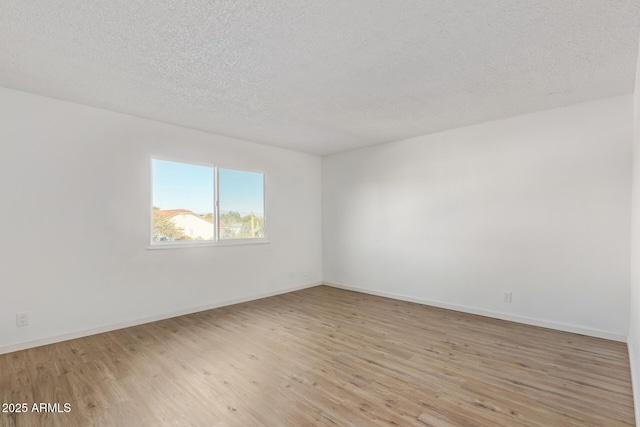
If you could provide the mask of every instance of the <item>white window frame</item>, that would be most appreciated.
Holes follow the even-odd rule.
[[[267,202],[267,176],[265,172],[261,171],[241,169],[237,169],[232,167],[224,167],[206,163],[187,161],[180,159],[171,159],[161,156],[151,156],[150,165],[149,224],[149,244],[146,248],[151,250],[221,246],[254,245],[266,244],[270,243],[268,239]],[[207,167],[213,169],[214,213],[214,239],[203,241],[175,241],[162,243],[154,242],[153,237],[153,160],[158,160],[197,166]],[[261,174],[263,178],[263,207],[264,237],[254,238],[220,239],[219,178],[219,170],[222,169]]]

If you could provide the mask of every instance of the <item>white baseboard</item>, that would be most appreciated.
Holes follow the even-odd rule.
[[[348,285],[326,282],[315,282],[302,285],[280,289],[244,297],[226,300],[189,308],[102,326],[23,342],[0,346],[0,354],[4,354],[22,350],[116,330],[202,311],[283,294],[324,284],[332,287],[421,304],[520,323],[617,341],[626,342],[628,337],[610,332],[579,327],[572,325],[563,324],[468,307],[455,305],[383,291],[372,290]],[[634,396],[640,395],[640,385],[633,374],[634,384]],[[630,344],[629,349],[631,359],[632,346]],[[634,368],[632,362],[632,374]],[[640,413],[637,417],[640,421]]]
[[[64,334],[11,344],[10,345],[0,346],[0,354],[4,354],[36,347],[83,337],[139,325],[143,324],[207,310],[265,298],[317,286],[322,284],[322,282],[315,282],[302,285],[274,290],[267,292],[244,297],[231,299],[179,310],[107,325],[94,328],[80,330]]]
[[[384,297],[426,305],[467,313],[535,326],[562,331],[622,342],[627,342],[627,337],[623,335],[601,330],[585,328],[573,325],[546,321],[544,320],[485,310],[476,308],[451,304],[383,291],[367,289],[349,285],[327,282],[322,282],[327,286]]]

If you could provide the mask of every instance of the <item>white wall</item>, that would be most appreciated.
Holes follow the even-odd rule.
[[[635,402],[636,420],[640,425],[640,53],[637,70],[634,97],[634,125],[633,162],[632,201],[631,268],[630,323],[628,341],[628,346],[631,368]]]
[[[629,322],[630,202],[632,126],[632,96],[622,96],[560,109],[550,110],[330,156],[323,159],[323,250],[325,282],[373,293],[625,341]],[[504,290],[513,291],[513,303],[502,302]]]
[[[0,341],[0,353],[58,339],[135,323],[309,285],[321,281],[321,160],[317,157],[255,144],[10,90],[0,88]],[[265,171],[268,182],[266,198],[270,244],[163,250],[149,250],[150,158],[152,154],[179,161],[213,163],[222,167]],[[17,329],[15,315],[23,310],[31,313],[31,325]]]
[[[629,278],[631,97],[625,96],[493,122],[322,158],[322,207],[320,158],[0,88],[0,237],[0,353],[69,337],[307,286],[322,281],[322,226],[324,230],[324,280],[372,292],[623,340],[629,324]],[[267,245],[148,250],[149,158],[152,154],[185,162],[200,161],[231,168],[266,171],[268,182],[267,200],[270,240]],[[629,352],[638,356],[638,275],[632,289],[633,304]],[[24,311],[31,312],[31,326],[17,329],[14,314]],[[503,290],[513,291],[513,304],[502,303]],[[258,268],[243,268],[247,258]],[[640,364],[632,355],[634,368]]]

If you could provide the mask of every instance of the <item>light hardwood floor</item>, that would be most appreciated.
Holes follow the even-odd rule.
[[[70,413],[0,413],[0,426],[390,426],[606,426],[635,425],[626,344],[528,326],[321,286],[306,290],[0,356],[0,401],[18,403],[53,402],[72,404]]]

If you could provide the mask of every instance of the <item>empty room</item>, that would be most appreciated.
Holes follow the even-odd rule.
[[[83,426],[634,426],[640,417],[640,113],[639,69],[640,5],[636,0],[440,1],[226,1],[208,0],[50,1],[0,0],[0,427]]]

